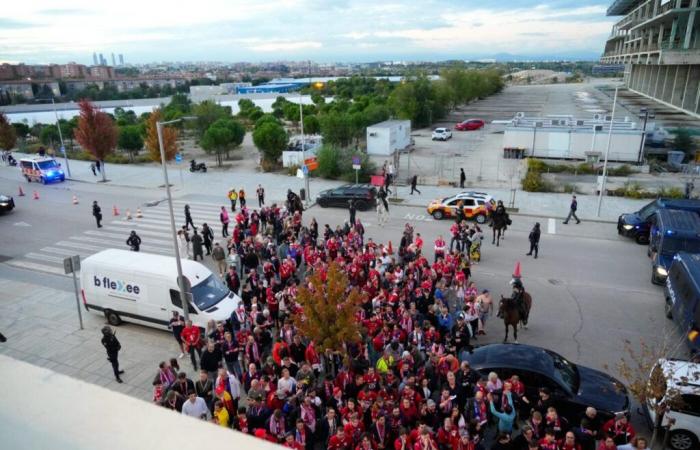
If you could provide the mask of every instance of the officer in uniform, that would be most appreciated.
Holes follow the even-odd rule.
[[[108,359],[112,366],[114,372],[115,378],[118,383],[122,383],[120,376],[124,371],[119,369],[118,354],[121,348],[121,346],[118,340],[109,325],[102,328],[103,336],[101,342],[106,350]]]

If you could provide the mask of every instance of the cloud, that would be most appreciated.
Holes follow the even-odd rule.
[[[93,10],[73,8],[51,8],[37,11],[37,14],[49,16],[77,15],[81,15],[92,14]]]
[[[256,51],[268,52],[289,51],[296,51],[306,49],[317,49],[322,47],[322,43],[311,41],[269,41],[262,43],[258,43],[250,46],[249,48]]]
[[[39,25],[36,23],[22,21],[18,21],[10,18],[0,17],[0,30],[5,29],[12,29],[31,28]]]

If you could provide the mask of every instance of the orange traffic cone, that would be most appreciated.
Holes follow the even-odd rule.
[[[132,220],[132,216],[131,213],[129,209],[127,209],[126,212],[126,219],[128,220]]]
[[[72,204],[76,205],[80,203],[79,202],[78,199],[76,195],[73,195],[72,198]]]
[[[116,206],[115,204],[113,207],[113,214],[114,216],[118,216],[119,215],[119,211]]]
[[[38,200],[39,198],[38,192],[36,191],[34,191],[33,194],[33,199]]]
[[[18,197],[19,196],[25,196],[25,194],[20,184],[19,189]]]
[[[387,253],[391,255],[393,254],[393,250],[392,243],[390,240],[388,245],[387,252]]]
[[[136,213],[136,218],[142,218],[142,212],[140,208],[137,208]]]
[[[521,263],[518,261],[517,260],[515,267],[513,275],[513,278],[517,278],[517,279],[521,278]]]

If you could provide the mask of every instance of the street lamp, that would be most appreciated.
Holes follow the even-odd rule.
[[[69,164],[69,161],[67,157],[67,153],[65,148],[60,125],[59,119],[57,113],[55,101],[53,95],[51,99],[55,116],[57,129],[58,129],[59,137],[61,145],[61,152],[63,153],[66,167],[67,174],[70,179],[71,175]]]
[[[609,131],[604,160],[602,180],[599,196],[597,207],[597,217],[601,217],[600,216],[603,194],[606,188],[606,183],[608,160],[609,152],[611,144],[615,111],[616,107],[619,86],[615,86],[615,93],[613,101],[613,105],[611,114],[611,118],[609,126]]]
[[[655,114],[654,110],[649,109],[645,107],[640,109],[639,118],[643,120],[642,137],[640,145],[637,163],[641,165],[643,158],[643,150],[645,145],[646,135],[646,131],[647,123],[648,119],[655,119]]]
[[[178,243],[171,192],[168,177],[163,140],[163,126],[170,124],[177,123],[184,120],[194,120],[197,118],[186,116],[174,120],[162,122],[156,122],[157,133],[163,174],[166,190],[170,219],[171,229],[175,255],[178,278],[177,279],[180,292],[180,298],[185,321],[189,321],[189,300],[191,287],[188,280],[183,275]]]

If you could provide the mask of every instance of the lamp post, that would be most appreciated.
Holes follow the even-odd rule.
[[[643,120],[642,137],[640,145],[637,163],[641,165],[643,158],[643,150],[645,145],[646,135],[646,131],[647,123],[648,119],[652,119],[655,118],[655,114],[654,110],[649,109],[645,107],[640,109],[639,118]]]
[[[163,140],[163,125],[176,123],[185,120],[194,120],[196,117],[183,117],[175,120],[156,123],[161,162],[167,197],[169,211],[171,230],[175,255],[178,278],[177,279],[180,292],[180,298],[185,321],[189,321],[189,300],[191,287],[188,281],[183,275],[176,229],[172,199],[168,177]]]
[[[71,175],[68,158],[67,157],[67,153],[65,148],[60,125],[59,119],[57,113],[54,97],[51,98],[51,99],[55,116],[57,129],[58,129],[59,137],[61,145],[61,150],[64,156],[67,174],[70,179]]]
[[[603,171],[601,187],[599,194],[598,202],[597,207],[597,217],[600,217],[601,208],[603,195],[605,191],[606,187],[607,168],[608,162],[609,152],[611,144],[612,135],[614,119],[615,112],[619,86],[616,86],[611,115],[608,137],[604,159]]]
[[[309,173],[308,168],[306,164],[306,150],[304,130],[303,117],[303,107],[301,90],[300,88],[299,93],[300,124],[301,137],[302,151],[304,178],[305,184],[305,194],[306,192],[305,202],[308,206],[310,197],[309,184]]]

